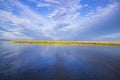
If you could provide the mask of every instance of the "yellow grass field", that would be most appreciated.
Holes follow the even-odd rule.
[[[98,45],[105,46],[120,46],[120,42],[113,42],[103,41],[105,42],[97,41],[55,41],[41,40],[12,40],[10,41],[14,43],[27,44],[35,44],[48,45],[93,45],[100,46]]]

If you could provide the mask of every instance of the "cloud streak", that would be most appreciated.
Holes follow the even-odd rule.
[[[85,37],[78,37],[84,35],[86,36],[91,34],[91,38],[96,39],[94,38],[98,38],[95,36],[100,36],[104,35],[102,34],[97,35],[99,31],[95,34],[93,31],[97,30],[97,28],[106,28],[105,23],[108,27],[110,25],[106,22],[112,21],[112,17],[114,17],[116,13],[118,13],[119,12],[120,8],[119,9],[120,5],[119,2],[115,1],[115,0],[111,2],[111,0],[110,1],[110,3],[106,4],[106,6],[99,6],[95,7],[95,10],[91,10],[86,12],[87,13],[83,15],[81,14],[82,12],[81,11],[90,7],[89,4],[82,4],[81,1],[83,0],[29,0],[32,4],[36,4],[36,7],[34,8],[28,4],[23,2],[19,0],[12,1],[14,0],[5,0],[7,1],[1,0],[0,2],[4,8],[2,7],[0,10],[0,38],[23,39],[48,39],[57,40],[55,39],[62,40],[79,40],[83,39],[90,40],[90,38]],[[107,35],[118,34],[114,32],[112,33],[105,33],[105,35]],[[41,11],[48,11],[48,13],[46,14],[42,14]],[[38,10],[40,9],[46,9],[44,10]],[[119,17],[115,19],[117,20],[120,17]],[[120,15],[118,14],[116,15],[118,16]],[[112,25],[115,26],[115,24]],[[117,35],[118,37],[120,36],[118,35]],[[37,11],[35,10],[38,9]],[[101,29],[101,31],[100,34],[102,31]]]

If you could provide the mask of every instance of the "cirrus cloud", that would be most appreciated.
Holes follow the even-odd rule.
[[[18,0],[12,1],[14,0],[5,0],[7,1],[1,0],[0,3],[2,4],[0,10],[0,38],[4,38],[23,39],[33,39],[48,39],[57,40],[55,39],[64,40],[95,40],[99,36],[110,35],[115,34],[118,32],[114,33],[120,28],[115,26],[120,24],[116,22],[120,18],[118,13],[120,9],[120,4],[118,1],[114,0],[107,0],[110,2],[103,5],[105,5],[106,6],[98,5],[97,7],[91,6],[88,5],[90,4],[82,4],[81,1],[83,0],[30,0],[27,2],[22,1]],[[83,16],[82,14],[81,14],[84,9],[88,10]],[[90,7],[94,7],[95,8],[94,10],[90,9],[89,11],[88,8]],[[108,29],[105,34],[105,31],[104,34],[100,34],[106,29]],[[33,6],[29,4],[29,2],[36,5],[37,6]],[[42,12],[47,12],[46,14],[40,13]],[[114,31],[110,31],[113,29],[113,27],[115,27]],[[109,25],[108,21],[112,23]],[[110,27],[112,29],[110,30],[109,29]],[[106,26],[110,26],[109,28]],[[120,36],[118,35],[117,35],[118,37]],[[85,37],[82,36],[84,35]],[[101,0],[103,1],[105,0]],[[4,5],[4,9],[3,7]]]

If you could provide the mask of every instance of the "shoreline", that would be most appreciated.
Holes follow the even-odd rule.
[[[100,46],[98,45],[107,46],[120,46],[120,42],[116,41],[112,42],[114,41],[57,41],[43,40],[11,40],[10,42],[14,43],[25,44],[33,44],[46,45],[97,45]]]

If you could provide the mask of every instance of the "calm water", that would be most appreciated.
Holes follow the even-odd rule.
[[[120,80],[120,47],[110,46],[58,46],[52,45],[54,46],[48,45],[41,45],[21,44],[13,44],[9,42],[0,42],[0,80]]]

